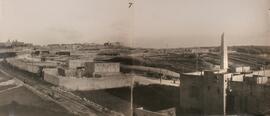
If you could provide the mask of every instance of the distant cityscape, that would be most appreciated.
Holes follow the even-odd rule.
[[[270,113],[270,86],[269,53],[270,47],[266,46],[232,46],[228,48],[226,42],[225,35],[221,34],[221,45],[217,47],[208,47],[161,49],[139,48],[128,47],[119,42],[107,42],[103,44],[96,44],[92,43],[88,44],[51,44],[44,46],[37,46],[30,43],[19,42],[17,40],[0,43],[1,51],[1,64],[0,69],[2,80],[0,88],[3,88],[2,94],[18,94],[18,92],[11,93],[19,89],[24,88],[46,101],[53,102],[43,104],[57,104],[60,109],[57,112],[61,115],[111,115],[119,116],[124,115],[147,116],[165,116],[188,115],[265,115]],[[21,98],[13,98],[3,97],[5,104],[13,106],[23,105],[30,106]],[[29,105],[32,107],[47,107],[47,105],[35,106]],[[59,112],[69,111],[67,114]],[[47,108],[47,113],[51,110]]]

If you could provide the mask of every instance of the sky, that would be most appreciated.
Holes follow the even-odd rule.
[[[98,43],[119,41],[131,46],[152,48],[181,47],[208,46],[217,46],[220,42],[220,36],[224,31],[226,41],[228,45],[270,45],[270,36],[269,32],[270,28],[270,0],[135,0],[133,7],[129,9],[129,0],[0,0],[0,41],[7,41],[8,39],[34,43],[42,45],[56,43],[81,43],[85,42],[92,43]]]

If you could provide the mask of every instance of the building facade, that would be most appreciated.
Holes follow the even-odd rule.
[[[100,62],[101,63],[93,62],[87,62],[85,65],[85,74],[89,76],[94,76],[92,77],[98,76],[113,75],[119,73],[120,73],[120,63],[116,63]]]
[[[237,114],[241,115],[246,114],[265,115],[266,113],[270,113],[270,104],[269,100],[270,96],[270,89],[269,72],[268,70],[256,71],[251,71],[249,67],[243,67],[235,68],[232,72],[228,72],[228,61],[227,48],[224,42],[224,34],[222,34],[221,45],[221,49],[220,53],[221,57],[220,70],[203,71],[199,72],[187,73],[181,74],[180,79],[180,107],[182,111],[194,113],[195,112],[202,115],[218,115]]]

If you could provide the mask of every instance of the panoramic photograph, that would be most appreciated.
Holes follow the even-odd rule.
[[[227,115],[238,116],[270,116],[270,0],[0,0],[0,116],[223,116]]]

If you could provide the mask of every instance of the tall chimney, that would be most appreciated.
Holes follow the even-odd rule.
[[[221,57],[220,69],[227,71],[228,67],[228,58],[227,47],[224,40],[224,31],[221,36],[221,42],[220,51],[221,55],[220,53]]]

